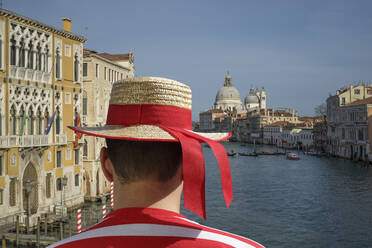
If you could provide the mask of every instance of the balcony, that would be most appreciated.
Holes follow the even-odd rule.
[[[46,146],[51,145],[51,143],[48,135],[26,135],[24,136],[4,136],[0,137],[0,148],[23,147],[31,147]]]
[[[27,81],[34,81],[46,83],[51,83],[51,73],[49,72],[39,71],[22,67],[11,65],[10,68],[10,78],[14,79],[18,79]]]
[[[66,145],[67,143],[67,135],[65,134],[59,134],[59,135],[57,134],[55,139],[55,143],[59,145]]]

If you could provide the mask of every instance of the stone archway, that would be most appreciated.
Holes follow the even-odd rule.
[[[24,171],[22,182],[22,186],[23,204],[23,208],[27,213],[28,207],[28,203],[26,195],[26,187],[27,183],[29,183],[31,187],[31,189],[29,197],[30,210],[30,214],[36,214],[37,212],[39,203],[38,202],[38,180],[37,173],[36,169],[32,163],[29,163]]]

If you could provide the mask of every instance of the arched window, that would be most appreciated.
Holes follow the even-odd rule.
[[[61,77],[60,68],[60,61],[61,57],[60,56],[60,52],[59,48],[57,48],[56,53],[56,65],[55,72],[56,70],[56,75],[55,75],[57,79]]]
[[[33,135],[34,133],[34,114],[31,107],[30,108],[28,112],[28,133],[29,135]]]
[[[47,129],[47,126],[49,122],[50,117],[49,114],[48,110],[47,109],[44,116],[45,124],[43,128],[42,133],[43,134],[44,134],[46,129]]]
[[[77,126],[78,114],[77,109],[75,109],[74,120],[74,126]]]
[[[33,58],[34,56],[33,45],[32,41],[30,41],[28,46],[29,50],[28,55],[28,61],[27,66],[29,69],[33,69]]]
[[[78,82],[79,76],[79,65],[78,56],[76,52],[74,59],[74,81],[77,82]]]
[[[41,48],[40,43],[38,43],[37,47],[36,62],[36,66],[37,64],[36,68],[37,70],[41,70],[42,59]]]
[[[22,106],[20,111],[19,118],[19,135],[23,135],[25,126],[25,120],[26,114],[23,106]]]
[[[16,110],[14,106],[15,105],[13,105],[10,110],[10,135],[16,135]]]
[[[24,67],[25,65],[25,46],[24,39],[22,38],[20,43],[19,54],[19,67]]]
[[[4,67],[3,66],[3,48],[2,47],[3,43],[1,35],[0,36],[0,68]]]
[[[47,45],[46,45],[44,57],[44,71],[47,72],[48,70],[48,59],[49,49]]]
[[[16,65],[16,40],[14,39],[14,35],[10,41],[11,42],[10,49],[10,64],[12,65]]]
[[[60,134],[61,130],[60,131],[61,127],[60,122],[61,120],[59,107],[57,107],[56,116],[56,134]]]
[[[37,115],[36,119],[37,125],[37,132],[35,132],[39,135],[43,134],[42,133],[42,128],[43,118],[42,113],[40,109],[40,106],[37,111]]]

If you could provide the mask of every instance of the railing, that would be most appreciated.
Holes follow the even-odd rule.
[[[27,68],[11,65],[10,68],[10,78],[25,80],[42,82],[47,83],[51,83],[51,73],[49,72],[39,71]]]
[[[23,136],[4,136],[0,137],[0,148],[23,147],[31,147],[44,146],[51,145],[51,143],[48,135],[25,135]]]
[[[58,134],[60,135],[56,135],[56,138],[55,143],[60,145],[63,144],[67,144],[67,135],[65,134]]]

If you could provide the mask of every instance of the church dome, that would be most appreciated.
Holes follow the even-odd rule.
[[[253,95],[249,95],[245,97],[244,102],[246,104],[258,104],[259,102],[259,100],[257,96]]]
[[[240,94],[238,90],[235,87],[231,86],[224,86],[218,90],[216,97],[216,101],[229,100],[239,100],[240,102]]]
[[[251,88],[249,94],[245,97],[244,101],[245,105],[250,104],[258,104],[259,102],[259,100],[253,88]]]

